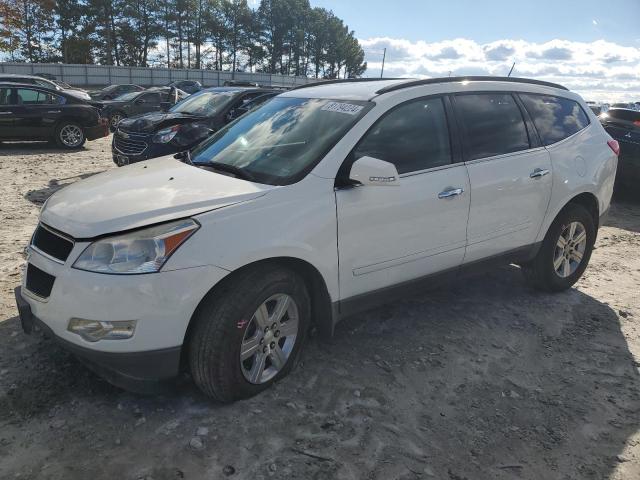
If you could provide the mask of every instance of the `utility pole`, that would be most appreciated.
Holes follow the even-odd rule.
[[[383,78],[386,55],[386,52],[387,48],[385,47],[383,52],[383,56],[381,72],[380,78]]]

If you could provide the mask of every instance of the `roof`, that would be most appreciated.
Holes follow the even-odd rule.
[[[24,74],[4,73],[0,73],[0,78],[5,77],[5,78],[9,77],[18,78],[34,78],[43,79],[51,82],[51,80],[46,78],[35,75],[28,74]]]
[[[453,77],[422,79],[354,79],[322,81],[298,87],[289,92],[282,94],[282,96],[297,97],[325,98],[368,101],[379,95],[406,88],[435,84],[473,82],[498,82],[540,85],[565,90],[569,90],[561,85],[538,80],[513,77],[469,76],[467,77]]]

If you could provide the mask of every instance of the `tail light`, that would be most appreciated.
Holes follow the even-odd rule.
[[[618,141],[612,139],[607,142],[608,145],[615,154],[617,156],[619,156],[620,151],[620,147]]]

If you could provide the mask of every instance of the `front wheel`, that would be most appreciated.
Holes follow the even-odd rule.
[[[82,147],[86,140],[83,129],[79,124],[72,122],[63,122],[56,128],[55,137],[56,143],[61,147],[67,149],[76,149]]]
[[[228,402],[256,395],[287,375],[293,367],[305,339],[310,319],[310,301],[303,279],[289,269],[265,265],[250,271],[244,272],[221,288],[206,297],[196,312],[188,346],[191,372],[196,384],[204,393],[221,402]]]
[[[117,128],[118,123],[126,116],[121,112],[115,112],[111,114],[110,119],[110,130],[114,132]]]
[[[574,285],[580,278],[587,267],[592,252],[596,237],[596,230],[594,220],[590,213],[581,205],[570,204],[559,214],[550,227],[537,255],[531,262],[522,265],[522,270],[527,282],[536,289],[553,292],[565,290]]]

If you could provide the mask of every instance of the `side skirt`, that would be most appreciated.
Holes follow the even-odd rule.
[[[437,287],[452,283],[458,278],[481,273],[493,268],[514,263],[525,263],[535,258],[543,242],[539,242],[534,244],[512,250],[508,252],[466,264],[405,282],[355,296],[335,302],[332,306],[333,314],[333,328],[340,321],[351,316],[398,299],[411,297]]]

